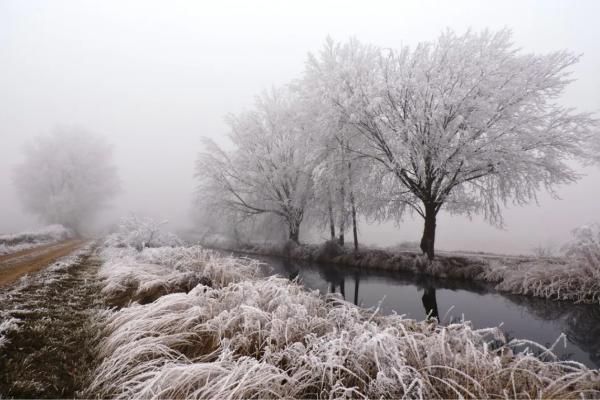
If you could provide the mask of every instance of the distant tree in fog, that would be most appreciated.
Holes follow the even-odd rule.
[[[19,197],[25,210],[34,214],[46,223],[57,223],[73,229],[78,232],[99,212],[118,191],[119,185],[116,169],[113,164],[111,146],[101,137],[76,128],[65,128],[54,131],[51,135],[39,137],[25,147],[25,160],[14,169],[14,182]]]
[[[206,139],[204,152],[200,154],[196,166],[196,175],[200,182],[198,189],[198,204],[211,210],[215,213],[223,213],[227,220],[233,216],[239,220],[269,214],[277,215],[287,226],[289,239],[298,243],[301,224],[312,195],[312,172],[316,163],[310,127],[310,120],[306,118],[300,102],[294,93],[287,89],[279,89],[263,95],[258,99],[254,110],[237,116],[231,116],[228,121],[231,129],[229,136],[234,147],[231,151],[224,150],[212,141]]]
[[[443,208],[451,212],[468,214],[483,213],[490,222],[501,224],[501,206],[511,201],[519,205],[534,200],[538,191],[544,187],[551,192],[556,185],[575,181],[579,175],[566,164],[569,159],[588,156],[586,147],[595,132],[596,121],[587,114],[580,114],[557,104],[556,100],[570,81],[567,69],[578,61],[578,57],[564,51],[542,55],[522,53],[513,47],[510,31],[504,30],[495,33],[485,31],[479,34],[468,32],[460,37],[447,30],[436,42],[419,44],[415,49],[383,50],[352,40],[345,44],[336,44],[329,40],[321,53],[309,59],[305,80],[317,89],[317,95],[337,110],[337,119],[354,127],[358,140],[353,141],[352,151],[372,161],[371,167],[393,177],[402,197],[390,196],[401,212],[406,204],[425,219],[421,250],[433,260],[437,213]]]

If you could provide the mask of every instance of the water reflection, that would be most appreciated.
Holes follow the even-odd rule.
[[[354,304],[357,305],[358,305],[358,296],[359,290],[360,276],[359,274],[355,272],[354,275],[355,282],[354,295]]]
[[[575,344],[587,353],[591,361],[596,367],[600,367],[600,307],[593,306],[582,304],[572,304],[565,302],[557,302],[533,297],[513,295],[508,295],[504,296],[509,300],[537,318],[546,321],[555,321],[562,327],[562,331],[566,336],[568,341]]]
[[[425,314],[427,318],[434,318],[439,320],[439,314],[437,304],[436,293],[436,289],[432,287],[425,287],[424,292],[422,298],[422,302],[425,309]]]
[[[465,290],[480,294],[485,293],[489,290],[485,285],[454,280],[438,280],[428,276],[416,276],[412,274],[400,273],[391,273],[383,271],[369,271],[332,264],[312,264],[295,260],[266,257],[261,257],[269,266],[269,272],[278,274],[293,279],[297,277],[304,278],[303,283],[311,289],[318,289],[325,293],[340,293],[345,300],[350,301],[346,296],[345,286],[347,280],[353,281],[352,302],[356,305],[368,307],[374,306],[376,304],[365,304],[359,300],[361,277],[368,279],[375,277],[384,277],[391,285],[413,285],[422,293],[421,300],[424,313],[417,317],[424,318],[429,317],[439,319],[439,314],[436,293],[436,289]],[[322,282],[316,282],[310,277],[310,272],[317,272]],[[327,284],[324,291],[322,281]],[[387,293],[381,293],[382,298]]]
[[[344,299],[362,307],[380,307],[381,313],[397,312],[416,319],[423,319],[428,316],[440,319],[446,323],[454,319],[464,318],[473,322],[474,327],[497,326],[503,322],[503,329],[512,337],[531,339],[545,345],[551,345],[563,331],[569,343],[567,347],[556,348],[556,353],[562,357],[568,357],[593,367],[600,367],[600,307],[551,301],[537,298],[499,293],[487,284],[454,280],[440,280],[429,277],[352,268],[343,266],[300,262],[276,258],[262,258],[268,263],[270,271],[292,279],[298,278],[301,283],[311,289],[317,289],[322,292],[339,293]]]

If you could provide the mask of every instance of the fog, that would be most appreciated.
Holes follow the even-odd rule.
[[[560,102],[583,111],[600,111],[600,65],[599,28],[600,3],[596,1],[484,2],[306,2],[157,2],[139,1],[115,2],[55,1],[41,2],[1,1],[0,12],[0,233],[16,231],[39,225],[39,221],[22,211],[12,183],[12,167],[21,161],[23,143],[64,124],[79,126],[106,137],[113,145],[123,191],[98,220],[98,226],[106,226],[128,212],[170,220],[170,229],[190,229],[195,161],[203,135],[225,144],[227,129],[222,117],[248,109],[261,91],[287,82],[300,76],[308,52],[317,52],[328,35],[339,41],[352,37],[381,46],[397,47],[434,39],[447,26],[457,31],[508,28],[514,31],[514,41],[528,51],[540,52],[567,49],[584,55],[572,70],[575,79]],[[600,219],[600,171],[597,167],[579,168],[584,176],[578,183],[558,189],[559,200],[541,192],[538,205],[506,209],[504,230],[489,226],[482,218],[453,217],[443,214],[438,222],[438,245],[440,249],[525,253],[537,245],[557,245],[568,239],[571,228]],[[399,228],[393,224],[360,226],[360,238],[363,243],[386,245],[420,238],[422,219],[408,216]]]

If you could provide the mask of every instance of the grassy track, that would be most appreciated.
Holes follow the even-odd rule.
[[[15,318],[19,319],[18,329],[9,331],[4,335],[8,340],[0,350],[0,397],[33,398],[68,398],[77,397],[79,391],[84,389],[90,372],[94,367],[96,333],[92,319],[94,310],[101,304],[96,275],[100,262],[90,245],[71,256],[33,275],[28,276],[0,290],[0,321]]]

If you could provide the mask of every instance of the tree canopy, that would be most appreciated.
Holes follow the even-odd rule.
[[[118,191],[119,183],[116,170],[112,160],[112,147],[101,136],[97,136],[79,128],[61,128],[48,135],[39,137],[27,145],[24,152],[25,158],[14,170],[14,183],[25,210],[34,214],[47,223],[58,223],[80,232],[102,208],[108,205],[109,201]]]
[[[332,238],[335,234],[334,224],[338,223],[342,241],[348,215],[352,215],[356,233],[356,213],[379,220],[392,218],[399,222],[407,209],[417,213],[425,219],[421,250],[433,259],[437,216],[440,210],[470,215],[481,213],[492,223],[502,225],[502,208],[509,203],[522,204],[535,200],[538,192],[543,189],[553,193],[557,185],[575,182],[580,176],[572,167],[571,161],[598,158],[598,124],[591,114],[577,112],[560,104],[560,96],[571,81],[569,68],[579,61],[579,56],[563,51],[541,54],[524,53],[512,43],[510,30],[469,32],[459,35],[447,29],[435,41],[419,43],[415,48],[386,49],[361,43],[354,39],[341,44],[329,39],[318,54],[309,56],[303,76],[293,84],[295,98],[290,102],[276,101],[276,97],[259,102],[255,111],[233,119],[231,125],[235,151],[228,154],[212,144],[200,158],[198,172],[211,177],[212,185],[204,186],[206,193],[212,193],[213,203],[243,212],[248,215],[272,212],[290,220],[307,214],[316,215],[322,229],[329,223]]]
[[[381,168],[396,178],[398,184],[408,190],[403,201],[425,219],[425,232],[421,247],[432,259],[436,215],[443,206],[451,212],[472,214],[481,212],[492,222],[501,223],[501,207],[510,201],[521,204],[534,200],[540,188],[553,190],[556,185],[575,181],[579,175],[567,164],[570,159],[585,156],[585,146],[594,133],[596,122],[589,114],[577,113],[555,102],[570,81],[568,70],[579,58],[565,50],[543,55],[522,53],[513,47],[508,29],[497,32],[467,33],[461,36],[447,30],[434,42],[421,43],[414,49],[378,49],[352,40],[345,44],[327,43],[319,57],[311,57],[307,70],[308,79],[317,81],[322,99],[338,111],[340,119],[355,128],[356,135],[361,139],[352,151],[373,161],[373,168]]]

